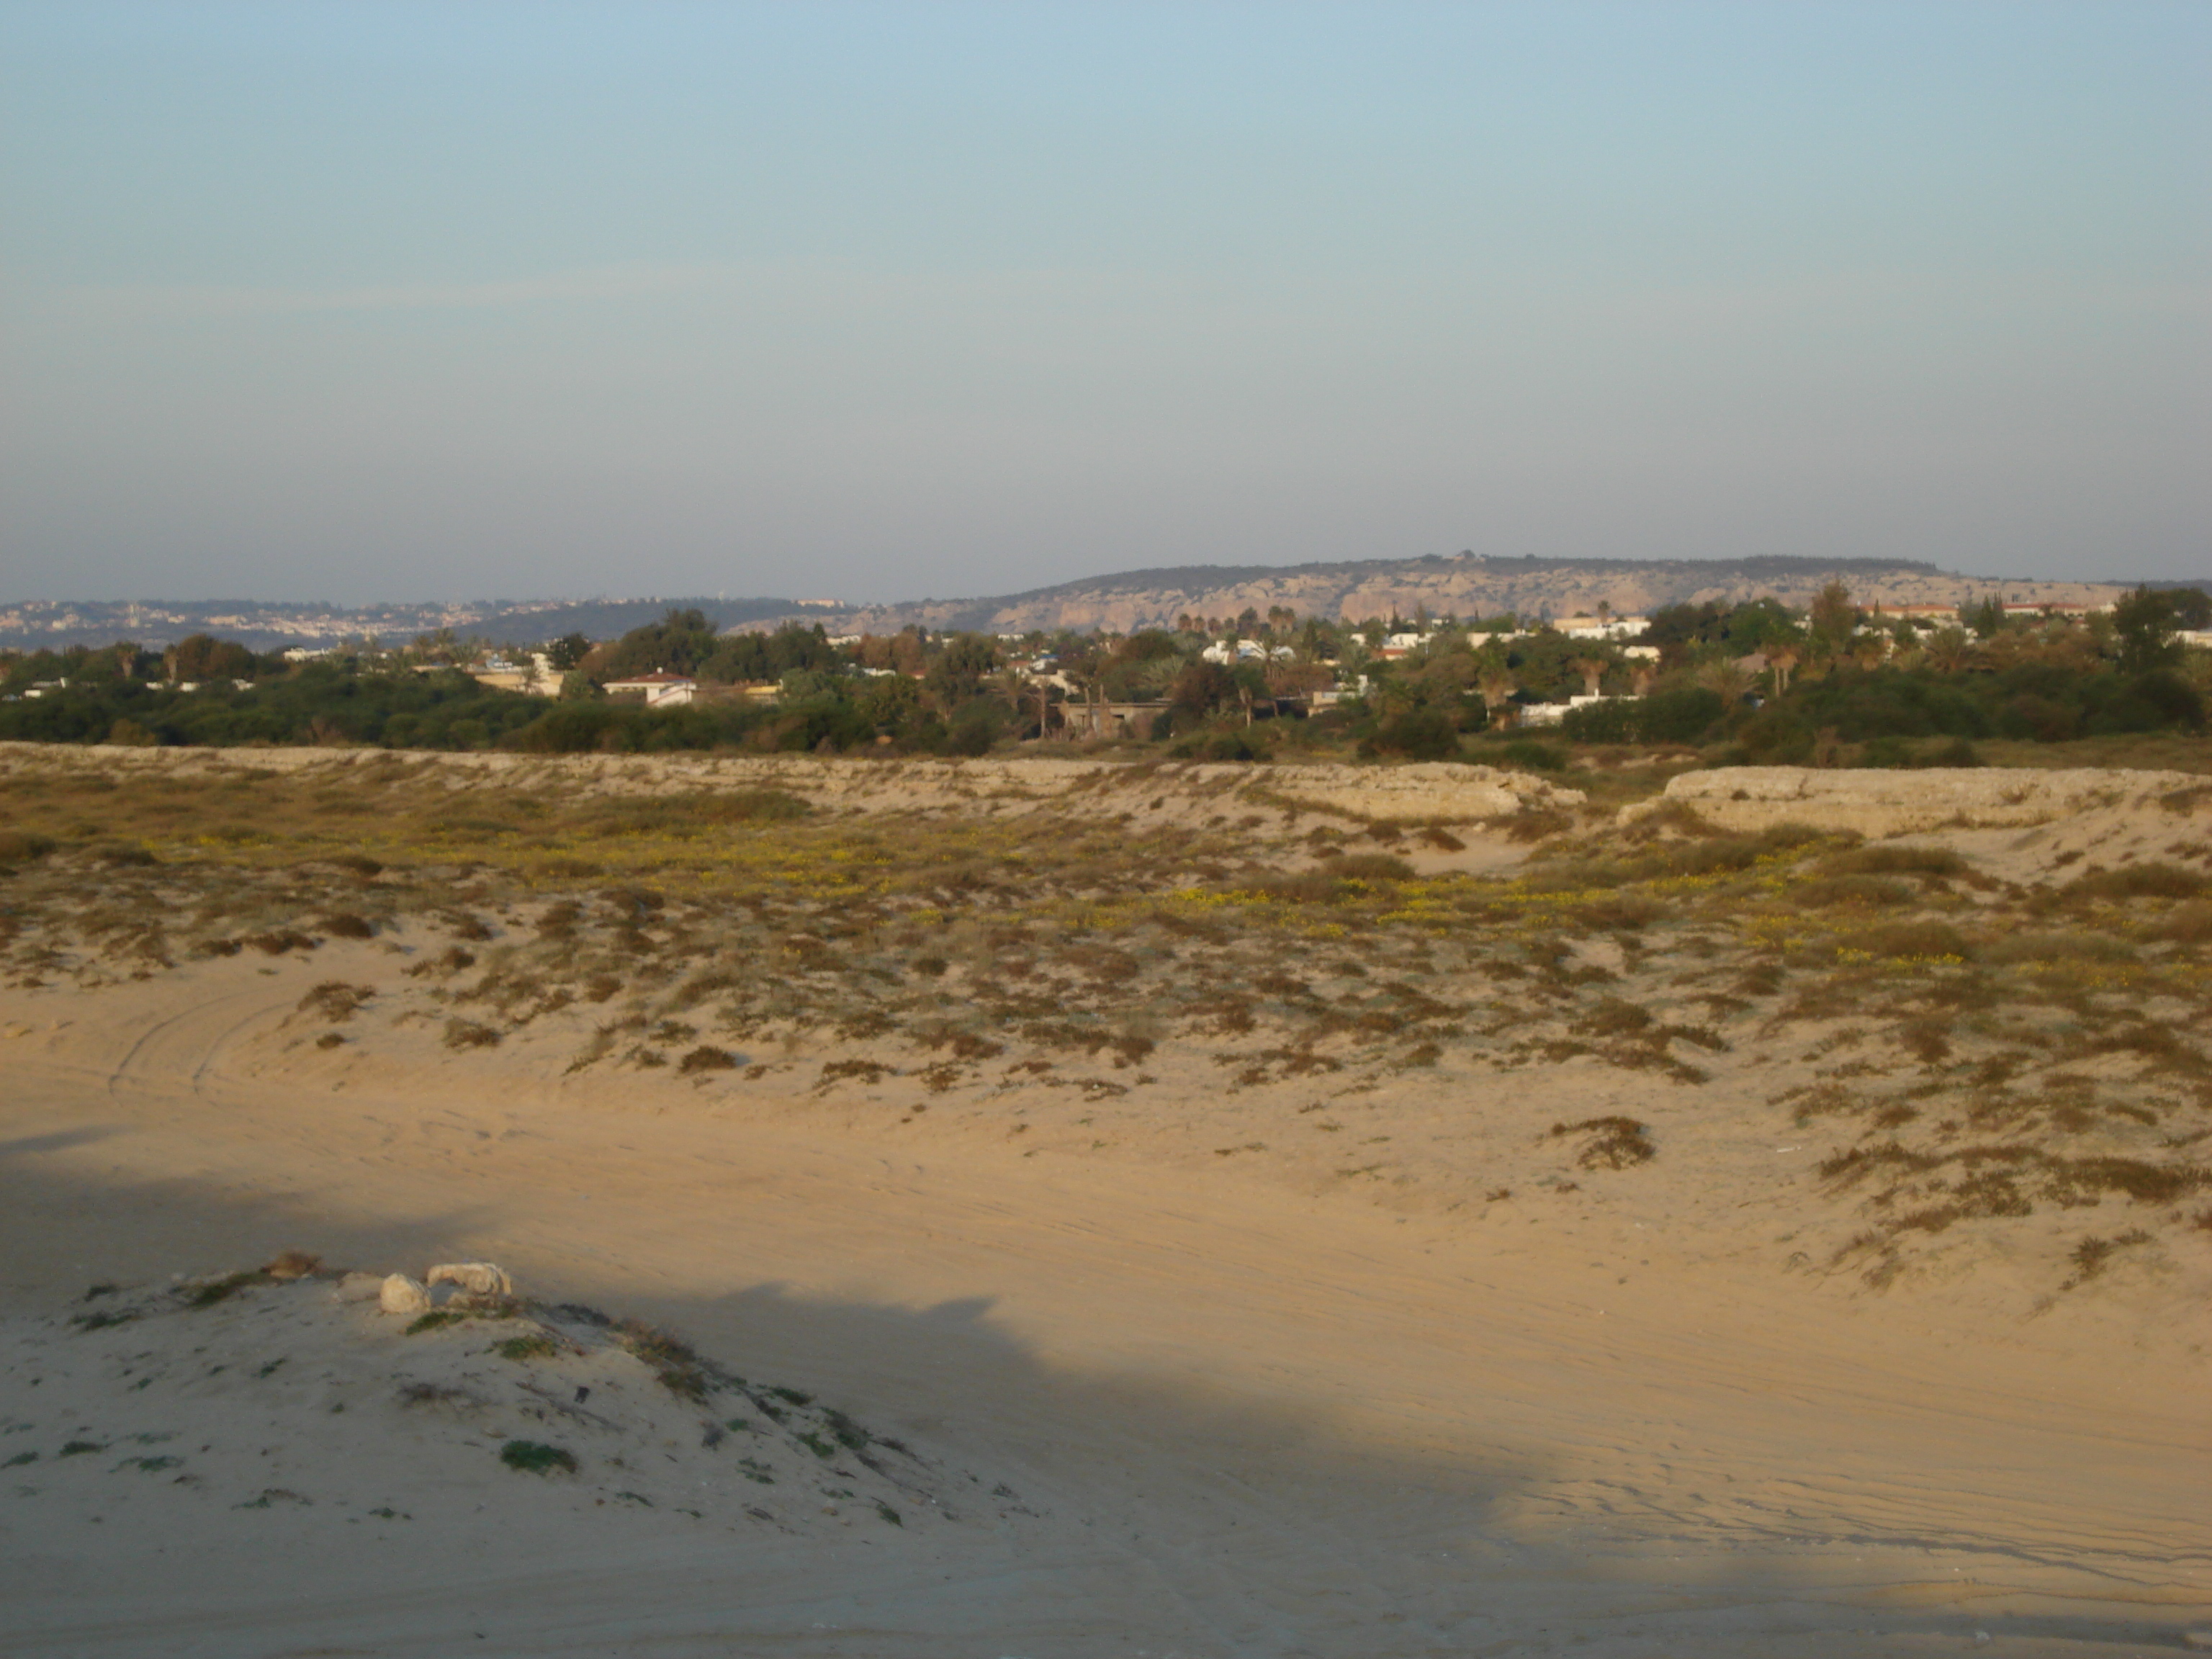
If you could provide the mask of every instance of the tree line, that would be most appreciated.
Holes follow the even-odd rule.
[[[1003,742],[1083,726],[1082,705],[1142,705],[1148,742],[1182,757],[1243,759],[1292,747],[1431,759],[1463,754],[1470,739],[1517,732],[1530,705],[1598,697],[1567,712],[1556,733],[1565,743],[1692,746],[1776,763],[1829,760],[1847,745],[1895,759],[1920,739],[2063,738],[2203,727],[2212,653],[2183,647],[2179,631],[2212,621],[2212,600],[2198,589],[2139,590],[2107,615],[2074,619],[2008,612],[1992,601],[1952,618],[1901,619],[1865,611],[1837,583],[1801,611],[1771,600],[1667,606],[1631,641],[1576,639],[1516,617],[1304,618],[1283,607],[1130,633],[1036,632],[1013,641],[980,633],[922,630],[835,641],[818,626],[726,635],[697,610],[678,610],[609,641],[568,635],[542,646],[559,681],[555,700],[483,686],[462,670],[486,647],[441,633],[388,651],[370,641],[302,664],[201,635],[159,653],[129,645],[0,655],[0,738],[42,741],[229,744],[331,743],[556,753],[719,749],[978,755]],[[689,708],[656,708],[605,695],[606,683],[658,669],[696,678],[706,690]],[[747,697],[738,688],[766,683],[774,698]]]

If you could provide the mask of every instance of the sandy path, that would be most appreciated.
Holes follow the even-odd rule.
[[[461,1251],[496,1255],[531,1284],[662,1317],[749,1372],[791,1381],[1013,1486],[1041,1515],[1035,1534],[887,1557],[880,1551],[608,1563],[590,1537],[485,1554],[466,1571],[427,1549],[405,1572],[468,1597],[488,1635],[469,1651],[609,1651],[613,1639],[675,1652],[1364,1654],[1953,1651],[1984,1627],[2010,1652],[2136,1652],[2212,1609],[2212,1446],[2196,1377],[2173,1367],[2052,1352],[2032,1328],[1922,1328],[1886,1302],[1843,1303],[1751,1269],[1642,1267],[1641,1240],[1525,1229],[1511,1240],[1238,1182],[1102,1164],[1082,1172],[683,1105],[589,1109],[549,1090],[472,1097],[441,1085],[309,1093],[253,1073],[243,1049],[296,1002],[301,987],[232,963],[105,999],[96,1018],[10,1042],[0,1152],[9,1304],[50,1309],[91,1278],[228,1265],[293,1243],[375,1266]],[[303,1632],[346,1631],[369,1652],[436,1651],[447,1626],[303,1575],[258,1613],[201,1559],[193,1579],[142,1560],[95,1616],[63,1578],[4,1584],[36,1632],[0,1651],[283,1651]],[[202,1607],[206,1644],[167,1645],[153,1634],[183,1604]],[[50,996],[15,1006],[40,1027],[77,1005]]]

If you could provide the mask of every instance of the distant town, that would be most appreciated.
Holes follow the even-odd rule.
[[[1029,743],[1160,745],[1172,757],[1244,762],[1300,752],[1427,760],[1478,757],[1554,769],[1591,745],[1677,745],[1758,763],[1910,763],[1923,752],[1962,765],[1977,741],[2043,743],[2204,727],[2212,693],[2212,595],[2198,586],[2045,585],[2056,592],[1925,597],[1939,578],[1917,568],[1830,572],[1812,593],[1741,592],[1746,572],[1610,568],[1512,569],[1498,584],[1553,596],[1676,594],[1638,610],[1604,596],[1577,610],[1430,605],[1470,586],[1463,562],[1457,569],[1335,569],[1329,608],[1209,603],[1316,581],[1312,571],[1221,586],[1218,572],[1192,572],[1172,591],[1139,572],[1147,611],[1137,624],[991,625],[1079,610],[1084,592],[971,605],[963,626],[931,626],[820,599],[425,607],[16,606],[5,617],[44,630],[0,651],[0,739],[143,745],[286,744],[557,752],[732,749],[976,756]],[[1162,617],[1155,607],[1169,590],[1192,602]]]

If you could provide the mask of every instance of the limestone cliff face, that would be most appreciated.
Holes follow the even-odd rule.
[[[1224,618],[1284,605],[1305,617],[1351,621],[1450,613],[1464,618],[1510,611],[1524,616],[1589,614],[1603,603],[1630,615],[1682,601],[1737,603],[1767,595],[1802,605],[1830,580],[1842,580],[1863,605],[1954,605],[1994,594],[2026,603],[2104,604],[2124,595],[2121,584],[1967,578],[1925,566],[1867,561],[1770,560],[1659,562],[1433,559],[1358,562],[1249,572],[1224,568],[1141,572],[1079,581],[1012,596],[860,607],[824,620],[837,632],[890,633],[915,624],[933,630],[965,629],[1010,633],[1060,629],[1125,631],[1172,624],[1181,614]]]

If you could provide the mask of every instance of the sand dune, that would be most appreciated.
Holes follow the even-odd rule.
[[[933,1096],[911,1077],[824,1088],[814,1064],[708,1073],[570,1072],[574,1036],[551,1013],[487,1051],[449,1049],[404,1001],[441,932],[398,922],[374,939],[191,961],[142,977],[0,992],[0,1654],[591,1653],[899,1655],[2116,1654],[2172,1650],[2212,1615],[2203,1265],[2177,1245],[2054,1297],[2057,1231],[1965,1230],[1883,1292],[1793,1261],[1793,1237],[1849,1214],[1810,1175],[1826,1141],[1762,1106],[1781,1061],[1741,1043],[1696,1088],[1583,1060],[1512,1072],[1446,1062],[1336,1090],[1320,1113],[1271,1085],[1231,1090],[1201,1048],[1165,1041],[1146,1063],[1161,1080],[1123,1097],[1010,1079]],[[203,1308],[192,1292],[290,1247],[374,1273],[482,1256],[510,1268],[533,1308],[408,1334],[333,1278],[246,1284]],[[730,1377],[699,1398],[669,1389],[577,1304],[673,1331]],[[1577,1167],[1544,1124],[1613,1109],[1648,1120],[1666,1151],[1637,1168]],[[301,1005],[331,978],[380,988],[335,1048]],[[559,1445],[579,1466],[538,1474],[500,1461],[512,1440]],[[1350,1144],[1381,1138],[1389,1181],[1344,1176]],[[2070,831],[1992,830],[2025,860]],[[553,1351],[503,1357],[511,1332],[544,1335]]]

